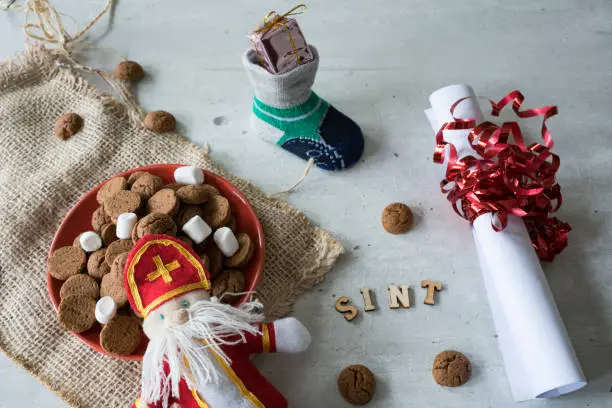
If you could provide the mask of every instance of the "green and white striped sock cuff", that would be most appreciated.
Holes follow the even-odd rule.
[[[276,108],[265,104],[260,100],[255,97],[253,104],[253,112],[258,118],[281,129],[280,122],[295,122],[305,119],[314,113],[324,105],[324,108],[327,108],[327,102],[321,98],[313,91],[307,101],[302,104],[289,108]]]

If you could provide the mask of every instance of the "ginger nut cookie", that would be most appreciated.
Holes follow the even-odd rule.
[[[207,247],[203,254],[207,256],[209,264],[208,270],[210,275],[211,280],[216,279],[223,269],[224,259],[223,254],[213,241]]]
[[[442,386],[455,387],[465,384],[470,379],[472,371],[472,367],[470,362],[466,356],[459,352],[451,350],[447,350],[439,353],[435,358],[432,370],[432,374],[436,383]]]
[[[123,273],[125,265],[129,252],[125,252],[116,256],[112,263],[110,267],[110,273],[123,276]]]
[[[118,239],[116,235],[116,225],[112,223],[108,223],[103,225],[100,229],[100,235],[105,246],[107,246]]]
[[[146,173],[137,178],[132,185],[130,189],[133,192],[139,194],[142,200],[145,201],[152,197],[155,193],[163,187],[163,181],[160,177]]]
[[[402,203],[393,203],[386,207],[383,212],[382,219],[382,224],[385,230],[393,234],[400,234],[408,232],[412,226],[413,222],[413,214],[409,207]]]
[[[99,286],[96,280],[87,274],[78,274],[67,279],[62,285],[60,289],[60,298],[63,299],[69,296],[77,295],[80,296],[86,296],[97,300],[99,297]]]
[[[129,189],[131,189],[132,186],[137,179],[144,175],[150,175],[150,173],[142,171],[135,171],[128,176],[127,183]]]
[[[164,234],[174,236],[176,236],[177,230],[176,224],[172,218],[165,214],[155,212],[150,214],[149,214],[138,221],[132,232],[132,239],[134,243],[144,236],[150,234]]]
[[[84,269],[87,260],[85,252],[80,247],[70,246],[65,246],[54,251],[49,258],[48,263],[48,270],[50,275],[56,279],[64,281],[70,277],[79,274]]]
[[[80,238],[83,233],[81,233],[73,240],[73,244],[72,244],[74,247],[81,248]]]
[[[109,267],[111,266],[115,258],[120,254],[125,252],[129,252],[133,246],[133,242],[129,239],[121,239],[111,243],[106,249],[105,260]]]
[[[103,204],[105,201],[121,191],[127,189],[127,182],[125,178],[121,177],[116,177],[109,180],[101,186],[97,193],[96,198],[99,204]]]
[[[180,206],[180,201],[177,196],[177,192],[171,189],[163,188],[155,193],[147,202],[146,208],[148,213],[156,212],[161,213],[168,215],[172,217],[178,213]]]
[[[141,79],[145,76],[145,72],[141,65],[134,61],[125,60],[127,61],[122,61],[115,67],[114,72],[114,76],[120,80],[129,81],[137,81]]]
[[[229,202],[225,197],[218,195],[210,196],[204,210],[204,220],[211,228],[216,229],[226,224],[229,220],[231,216],[231,210]]]
[[[140,344],[142,337],[142,330],[139,322],[136,318],[119,314],[104,326],[100,334],[100,344],[103,349],[109,353],[119,355],[128,355],[135,351]]]
[[[210,192],[204,185],[198,184],[193,185],[189,185],[179,188],[176,192],[176,194],[180,199],[183,203],[188,204],[197,205],[206,203],[208,201]]]
[[[207,191],[209,196],[210,197],[214,195],[220,195],[220,194],[219,190],[215,187],[209,184],[205,184],[201,185],[203,190]]]
[[[104,201],[104,209],[107,215],[111,219],[113,223],[117,223],[117,217],[123,213],[136,213],[140,207],[142,202],[141,197],[138,193],[126,190],[122,190]]]
[[[225,266],[232,268],[238,268],[246,265],[251,259],[253,255],[254,251],[254,246],[249,236],[245,233],[241,233],[237,235],[237,239],[239,244],[239,248],[237,252],[232,256],[224,260]]]
[[[92,228],[96,231],[100,231],[103,225],[110,223],[113,223],[111,219],[106,213],[103,206],[99,206],[93,213],[91,219]]]
[[[374,374],[366,367],[362,365],[352,365],[342,370],[338,377],[338,389],[345,400],[350,403],[356,405],[364,405],[371,401],[375,392],[376,386],[376,380]]]
[[[107,249],[103,248],[91,254],[87,262],[87,270],[88,274],[94,278],[99,280],[105,275],[110,272],[110,265],[106,262],[105,257]]]
[[[145,117],[144,122],[145,127],[150,130],[156,132],[161,133],[174,131],[176,128],[176,120],[174,116],[168,112],[161,110],[149,112]]]
[[[63,327],[76,333],[81,333],[90,329],[96,323],[95,314],[96,299],[87,296],[73,295],[62,299],[59,307],[58,318]]]
[[[83,118],[75,113],[68,113],[61,116],[56,122],[55,126],[54,133],[57,138],[61,140],[67,140],[73,136],[81,130],[83,126]]]
[[[117,305],[117,308],[120,308],[124,306],[128,303],[128,297],[124,287],[123,280],[123,274],[118,275],[112,272],[105,275],[102,279],[100,286],[100,297],[111,296]]]

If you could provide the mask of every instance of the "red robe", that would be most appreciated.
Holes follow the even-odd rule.
[[[221,359],[217,359],[219,364],[224,370],[226,375],[236,386],[244,397],[256,408],[287,408],[287,402],[285,398],[259,371],[251,362],[250,358],[252,354],[271,352],[276,352],[276,339],[273,322],[259,325],[259,330],[263,333],[259,335],[246,334],[246,342],[232,346],[221,346],[223,350],[231,361],[231,365],[227,365]],[[206,395],[199,395],[196,390],[190,390],[185,380],[182,378],[179,385],[180,394],[178,398],[171,397],[168,406],[177,403],[183,408],[216,408],[206,403]],[[150,404],[141,403],[139,397],[131,408],[162,408],[161,402]]]

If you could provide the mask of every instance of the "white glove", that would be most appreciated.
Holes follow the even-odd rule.
[[[276,351],[282,353],[299,353],[307,350],[311,342],[311,336],[308,330],[300,321],[293,317],[289,317],[275,321],[274,325],[276,345]]]

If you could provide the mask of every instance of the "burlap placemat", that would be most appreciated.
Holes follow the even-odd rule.
[[[173,134],[155,134],[143,128],[136,105],[121,103],[97,90],[71,69],[58,65],[55,57],[43,49],[36,48],[0,65],[0,218],[0,349],[74,407],[129,407],[139,390],[139,363],[110,358],[92,350],[59,325],[46,289],[45,270],[47,252],[55,232],[64,216],[80,197],[99,182],[119,172],[147,164],[173,162],[197,165],[223,176],[239,188],[252,203],[264,228],[267,244],[265,269],[258,291],[270,319],[288,313],[298,295],[320,281],[342,251],[342,247],[325,231],[314,226],[301,212],[281,201],[271,198],[244,180],[228,173],[218,166],[204,150]],[[56,118],[67,112],[76,112],[84,118],[85,127],[78,135],[67,141],[60,141],[52,135]]]

